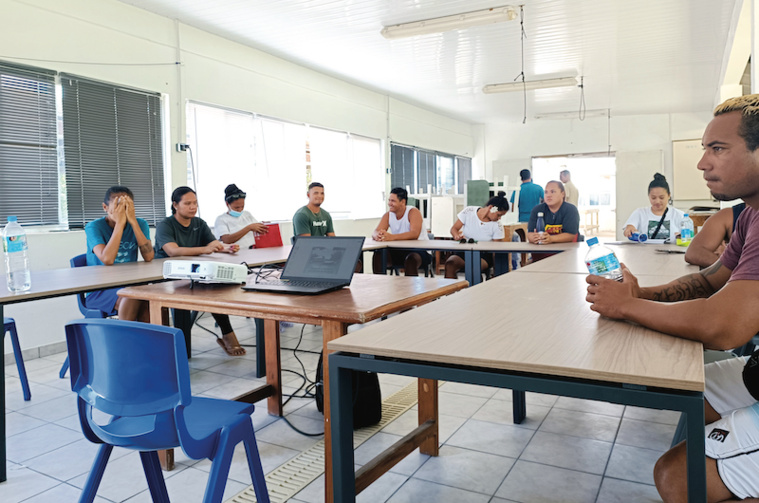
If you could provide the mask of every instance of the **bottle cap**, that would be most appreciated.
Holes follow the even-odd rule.
[[[544,215],[544,213],[542,212],[538,212],[537,215],[539,217],[543,217]]]
[[[688,213],[684,213],[684,217],[688,217],[690,215]]]
[[[588,246],[592,246],[598,244],[598,238],[596,237],[592,237],[588,239],[587,238],[586,242]]]
[[[17,216],[13,215],[11,215],[7,217],[7,221],[10,223],[11,222],[17,222]]]

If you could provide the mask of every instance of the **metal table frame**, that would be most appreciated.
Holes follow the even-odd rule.
[[[442,380],[550,394],[658,409],[681,411],[685,414],[687,427],[688,502],[706,502],[706,472],[704,430],[704,405],[702,392],[684,391],[627,384],[473,367],[468,367],[420,361],[395,359],[350,353],[338,352],[329,355],[330,375],[330,391],[332,407],[332,439],[334,503],[355,502],[357,483],[363,488],[378,478],[378,473],[354,472],[353,429],[351,375],[354,370],[369,371],[415,377],[422,379]],[[413,432],[397,443],[391,450],[404,441]],[[385,471],[393,464],[385,463]],[[433,428],[437,433],[437,420]]]

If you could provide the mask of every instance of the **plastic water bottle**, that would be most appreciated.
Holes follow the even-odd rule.
[[[694,224],[687,213],[686,213],[683,220],[680,233],[681,234],[680,241],[682,244],[689,243],[693,239],[694,233]]]
[[[537,214],[536,231],[539,235],[540,241],[543,239],[545,230],[545,225],[544,216],[543,212],[538,212]]]
[[[643,243],[647,241],[648,237],[645,233],[632,233],[630,237],[629,236],[629,240],[637,242]]]
[[[621,281],[623,277],[620,264],[614,252],[608,248],[599,244],[597,236],[587,239],[587,243],[590,248],[587,253],[585,259],[586,265],[590,273],[596,275],[615,280]]]
[[[18,224],[16,216],[7,216],[8,222],[3,231],[3,247],[5,254],[5,262],[8,290],[12,292],[19,292],[29,290],[31,286],[31,278],[27,253],[27,241],[26,234],[22,227]]]

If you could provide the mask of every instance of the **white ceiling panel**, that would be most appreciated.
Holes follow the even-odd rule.
[[[383,26],[507,5],[506,1],[458,0],[120,0],[124,2],[275,55],[313,69],[473,123],[523,120],[523,92],[483,95],[483,85],[513,81],[522,71],[520,20],[404,39],[388,40],[379,34]],[[723,58],[737,0],[524,0],[524,67],[526,80],[583,75],[587,109],[610,108],[612,115],[703,111],[711,109],[719,85]],[[580,103],[580,89],[570,88],[527,91],[528,121],[534,114],[578,110]]]

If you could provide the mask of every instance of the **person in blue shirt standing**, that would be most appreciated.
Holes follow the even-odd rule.
[[[112,186],[105,192],[103,208],[107,215],[84,226],[87,242],[87,265],[110,265],[137,261],[138,248],[144,260],[149,263],[154,257],[154,251],[149,236],[148,222],[135,216],[134,197],[132,191],[124,186]],[[118,288],[90,292],[84,300],[86,307],[109,313],[115,309],[118,313],[119,319],[149,322],[148,303],[140,300],[119,298],[117,294]]]
[[[520,188],[518,204],[519,222],[528,222],[532,209],[543,201],[544,197],[544,191],[542,187],[532,182],[530,170],[524,169],[520,171],[520,177],[522,181]],[[512,193],[511,203],[514,204],[514,196]]]

